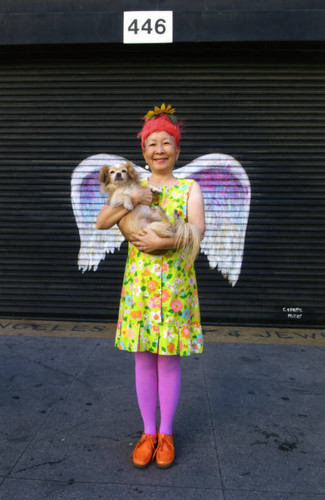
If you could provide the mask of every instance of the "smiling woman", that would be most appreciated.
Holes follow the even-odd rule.
[[[137,398],[144,423],[144,432],[132,455],[133,465],[144,469],[156,457],[157,465],[162,468],[170,467],[174,459],[174,448],[172,432],[172,425],[180,394],[180,357],[202,352],[203,344],[197,286],[194,268],[189,262],[189,248],[179,248],[175,237],[161,237],[146,227],[141,234],[131,234],[121,297],[115,345],[122,350],[135,352]],[[199,239],[203,237],[205,229],[204,206],[200,186],[193,180],[179,179],[174,176],[173,170],[180,154],[180,129],[172,107],[163,105],[147,113],[140,135],[143,155],[151,171],[149,178],[142,180],[142,188],[136,191],[134,202],[163,208],[172,224],[178,214],[182,221],[194,226]],[[110,224],[118,222],[125,214],[121,208],[107,205],[98,216],[97,227],[107,228]],[[156,423],[157,399],[159,395],[161,419],[158,434]],[[152,197],[147,185],[159,188]],[[165,249],[161,255],[152,254]]]
[[[167,173],[171,173],[178,159],[180,152],[180,148],[176,146],[174,137],[165,131],[152,133],[145,141],[145,146],[143,154],[145,160],[151,169],[153,175],[151,178],[155,175],[154,179],[159,183],[159,174],[163,174],[164,178]],[[173,178],[174,182],[178,179]]]

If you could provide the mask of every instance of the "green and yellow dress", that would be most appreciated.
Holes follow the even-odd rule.
[[[141,252],[130,242],[121,296],[115,344],[119,349],[133,352],[146,351],[166,355],[174,355],[178,354],[186,356],[195,353],[201,353],[203,349],[203,339],[200,321],[200,314],[197,285],[194,267],[187,269],[186,264],[186,249],[172,249],[161,255],[152,255]],[[183,219],[187,221],[187,210],[188,200],[193,181],[180,178],[174,187],[162,187],[162,193],[155,194],[152,206],[162,206],[172,223],[175,208]],[[141,186],[146,186],[148,182],[145,178]]]

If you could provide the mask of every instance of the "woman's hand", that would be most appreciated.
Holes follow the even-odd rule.
[[[131,234],[130,242],[134,245],[141,251],[145,253],[151,253],[164,250],[174,249],[176,246],[176,239],[173,237],[160,237],[151,229],[148,227],[144,228],[141,235]]]
[[[139,204],[142,204],[150,206],[152,202],[153,196],[152,191],[148,188],[139,188],[131,193],[131,198],[133,206],[135,206]]]
[[[149,228],[144,228],[142,234],[140,235],[135,234],[131,234],[131,243],[137,247],[141,251],[145,253],[150,253],[162,249],[162,242],[163,238],[160,238],[154,231]]]

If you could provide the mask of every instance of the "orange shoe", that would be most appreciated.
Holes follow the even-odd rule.
[[[162,434],[158,433],[158,445],[155,452],[157,465],[159,468],[163,468],[165,469],[170,467],[173,463],[175,454],[174,450],[173,435]]]
[[[141,438],[135,447],[130,457],[133,461],[133,465],[138,468],[146,468],[153,460],[154,455],[157,442],[157,434],[153,435],[143,433]]]

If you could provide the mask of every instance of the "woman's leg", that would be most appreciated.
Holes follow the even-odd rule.
[[[158,355],[158,390],[160,406],[161,419],[159,431],[160,434],[172,434],[172,429],[173,420],[179,400],[181,385],[181,372],[180,355]]]
[[[157,398],[158,387],[157,364],[157,354],[146,351],[144,352],[139,352],[135,353],[135,367],[136,389],[138,402],[144,425],[144,433],[154,435],[156,434],[156,420]]]

